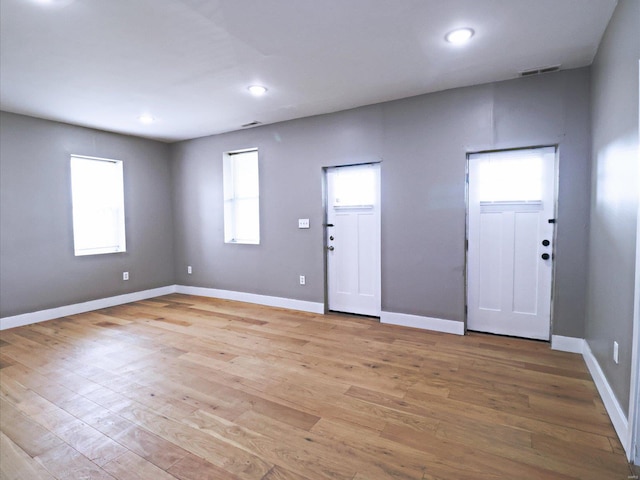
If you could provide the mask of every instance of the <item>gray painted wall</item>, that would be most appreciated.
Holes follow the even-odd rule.
[[[638,109],[640,41],[640,3],[636,0],[621,0],[609,24],[592,68],[592,128],[593,176],[589,262],[588,302],[586,328],[586,338],[621,406],[628,412],[630,387],[636,243],[636,227],[638,207],[638,193],[640,189],[638,158]],[[620,363],[616,365],[612,359],[613,341],[619,342]]]
[[[241,291],[324,303],[322,167],[382,160],[382,308],[387,311],[464,321],[464,294],[465,180],[466,152],[547,144],[560,144],[558,221],[553,333],[582,338],[584,333],[589,185],[589,99],[590,77],[588,68],[535,77],[442,92],[361,108],[172,144],[173,171],[176,279],[177,284]],[[227,245],[223,243],[222,192],[222,152],[250,147],[259,147],[261,192],[261,245]],[[297,230],[297,218],[311,218],[310,230]],[[298,285],[298,275],[307,275],[307,285]],[[186,265],[193,265],[193,275],[186,275]]]
[[[169,147],[165,144],[2,112],[0,119],[0,286],[0,317],[9,316],[173,284],[173,235]],[[127,253],[80,257],[74,257],[73,246],[69,157],[71,153],[124,160],[124,168]],[[130,271],[130,281],[122,281],[122,271]]]
[[[2,317],[176,283],[320,302],[324,302],[322,167],[382,160],[382,226],[383,310],[464,321],[465,153],[472,151],[556,143],[560,145],[558,222],[553,334],[584,337],[589,179],[589,69],[580,69],[537,77],[459,89],[178,143],[173,146],[11,114],[2,113],[1,164],[2,195],[1,240]],[[70,152],[125,160],[128,253],[78,258],[73,257],[68,157]],[[262,233],[260,245],[226,245],[223,241],[222,196],[222,152],[258,146],[260,157]],[[298,230],[297,218],[311,218],[310,230]],[[121,271],[130,271],[132,280],[122,282]],[[298,285],[298,275],[307,275],[307,285]],[[186,265],[193,265],[193,275],[186,275]]]

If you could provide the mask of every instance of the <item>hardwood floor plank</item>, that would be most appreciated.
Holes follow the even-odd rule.
[[[65,443],[61,444],[37,456],[36,460],[40,463],[59,480],[76,480],[80,479],[103,480],[116,480],[112,476],[92,462],[87,458]]]
[[[448,448],[445,455],[439,448],[432,450],[427,448],[419,450],[394,440],[372,435],[362,437],[345,422],[323,419],[314,426],[312,431],[328,442],[335,444],[336,449],[350,449],[350,455],[359,460],[359,474],[364,478],[382,478],[389,479],[402,478],[406,479],[439,478],[447,479],[466,478],[485,480],[500,478],[494,471],[485,469],[483,465],[473,461],[464,462],[459,449]]]
[[[9,357],[3,354],[0,354],[0,370],[4,368],[8,367],[16,363],[15,362],[15,361]]]
[[[236,475],[242,479],[252,479],[263,475],[273,466],[254,453],[240,447],[224,438],[211,436],[197,428],[192,428],[187,425],[172,421],[165,417],[158,415],[143,408],[131,407],[120,413],[126,418],[140,425],[144,425],[150,431],[170,442]]]
[[[0,477],[4,480],[55,480],[53,476],[40,464],[36,461],[17,445],[8,438],[4,433],[0,432]]]
[[[535,434],[532,439],[532,446],[536,451],[544,454],[546,458],[554,458],[559,459],[566,463],[572,464],[581,467],[588,466],[593,472],[600,472],[601,478],[603,478],[607,475],[618,476],[622,478],[630,473],[628,466],[620,462],[618,454],[611,452],[605,452],[599,449],[581,445],[577,446],[569,442],[562,441],[547,435]]]
[[[169,441],[154,434],[135,424],[131,424],[130,427],[116,434],[114,438],[117,442],[144,459],[162,469],[167,470],[186,457],[190,455],[189,452]]]
[[[21,403],[27,398],[34,394],[22,384],[10,376],[8,375],[2,375],[2,380],[0,383],[0,396],[5,400],[17,407]]]
[[[190,480],[455,480],[468,478],[490,480],[518,478],[542,480],[625,479],[632,471],[581,355],[552,351],[548,343],[473,333],[459,336],[381,324],[371,319],[339,314],[322,315],[216,299],[173,294],[3,331],[0,342],[0,473],[6,479],[68,478]]]
[[[104,470],[118,480],[176,480],[176,477],[166,472],[132,452],[128,451],[122,455],[112,460],[103,467]]]
[[[289,471],[279,465],[275,465],[261,480],[309,480],[308,477]]]
[[[35,457],[63,444],[64,442],[46,429],[30,418],[23,414],[16,408],[8,402],[2,399],[0,402],[0,430],[15,444],[27,453],[30,457]]]
[[[418,406],[423,408],[424,414],[454,423],[472,421],[482,421],[494,424],[499,424],[517,428],[534,433],[543,433],[564,440],[587,446],[597,446],[606,451],[610,451],[611,447],[606,443],[607,435],[615,435],[611,425],[609,421],[598,426],[598,430],[603,430],[603,434],[594,433],[583,430],[580,425],[576,428],[569,427],[552,423],[543,415],[538,418],[504,412],[487,406],[470,404],[463,401],[454,401],[450,399],[446,402],[437,397],[409,390],[404,400],[414,408]]]
[[[80,420],[49,402],[49,407],[29,416],[42,426],[99,466],[103,465],[126,452],[126,449],[111,439]]]
[[[97,465],[102,466],[126,452],[126,448],[81,421],[74,419],[70,419],[68,415],[61,418],[57,418],[51,421],[55,425],[46,427],[72,447]],[[52,418],[54,414],[48,414],[47,417]]]
[[[203,459],[192,454],[188,454],[169,468],[167,471],[180,480],[208,480],[212,479],[221,480],[238,480],[242,478],[234,474]]]
[[[320,445],[313,443],[308,432],[302,431],[295,436],[296,429],[284,424],[288,432],[286,438],[279,434],[275,439],[273,434],[276,430],[277,420],[249,411],[241,417],[253,419],[249,422],[254,429],[257,425],[261,433],[243,426],[243,421],[231,422],[206,412],[196,412],[192,418],[185,420],[190,425],[216,438],[224,438],[241,448],[245,450],[254,452],[261,458],[272,464],[279,464],[290,470],[300,473],[310,473],[315,470],[315,474],[310,478],[351,479],[356,471],[351,470],[344,460],[339,461],[331,456]]]

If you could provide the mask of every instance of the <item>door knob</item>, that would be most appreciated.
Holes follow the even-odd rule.
[[[334,250],[334,246],[328,246],[327,248],[329,251],[333,251]]]
[[[542,241],[542,245],[544,246],[548,246],[550,245],[550,241],[546,239]]]
[[[541,256],[542,259],[544,260],[548,260],[550,257],[551,256],[547,253],[543,253]]]

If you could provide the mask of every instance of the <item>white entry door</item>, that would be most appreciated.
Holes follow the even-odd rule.
[[[380,316],[381,306],[380,200],[380,164],[358,165],[360,166],[339,167],[327,169],[327,258],[328,310],[374,316]]]
[[[468,300],[467,328],[471,330],[544,340],[550,340],[550,328],[555,202],[555,147],[476,154],[469,155],[468,241],[467,276]]]

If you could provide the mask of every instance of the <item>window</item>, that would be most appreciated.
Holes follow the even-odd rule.
[[[260,244],[258,152],[257,148],[234,152],[228,152],[224,154],[223,163],[224,203],[224,234],[226,243]]]
[[[71,179],[73,218],[74,250],[76,256],[126,252],[124,209],[123,166],[122,161],[71,155]]]
[[[543,154],[547,151],[543,149],[528,149],[490,153],[486,155],[479,167],[479,200],[483,202],[528,201],[538,201],[542,199]]]
[[[363,166],[341,167],[336,169],[334,175],[334,191],[333,206],[336,208],[371,208],[375,205],[376,187],[376,171],[374,165],[361,165]]]

